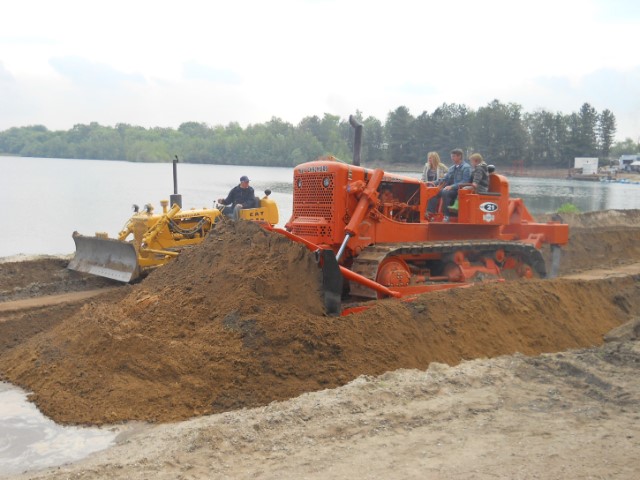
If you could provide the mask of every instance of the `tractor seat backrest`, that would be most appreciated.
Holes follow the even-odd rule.
[[[488,193],[500,193],[500,183],[496,176],[492,174],[495,172],[496,168],[494,165],[488,165],[487,167],[489,184],[488,187]]]
[[[488,192],[495,193],[499,193],[500,191],[500,182],[501,184],[499,177],[496,175],[489,175],[489,183]]]
[[[506,195],[508,198],[509,192],[509,187],[508,182],[504,176],[494,173],[489,175],[489,188],[486,194],[493,195]]]

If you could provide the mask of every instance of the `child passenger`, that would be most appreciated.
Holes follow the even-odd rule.
[[[473,169],[471,179],[472,186],[464,187],[466,189],[471,189],[475,190],[475,193],[484,193],[488,191],[489,185],[489,178],[488,167],[479,153],[474,153],[469,158],[469,160]]]

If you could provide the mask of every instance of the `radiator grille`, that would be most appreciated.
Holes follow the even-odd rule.
[[[308,173],[294,178],[293,213],[293,233],[303,237],[330,239],[332,237],[334,220],[333,216],[334,204],[334,174],[326,172],[320,173]],[[323,181],[328,183],[327,187],[323,186]]]

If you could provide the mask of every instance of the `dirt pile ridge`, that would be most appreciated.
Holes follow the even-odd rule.
[[[640,210],[609,210],[574,214],[562,214],[562,220],[570,225],[569,234],[569,243],[562,247],[562,257],[560,267],[560,274],[567,274],[588,269],[601,268],[613,268],[626,264],[640,262]],[[545,260],[550,266],[550,252],[548,248],[545,253]],[[551,215],[540,217],[540,221],[551,221]]]
[[[604,333],[640,313],[638,282],[629,277],[597,282],[559,279],[495,283],[422,295],[413,302],[384,301],[360,314],[339,318],[323,316],[319,293],[320,275],[313,254],[301,246],[248,222],[223,223],[201,245],[185,253],[140,283],[96,299],[42,333],[1,353],[0,368],[4,378],[33,392],[32,398],[44,413],[58,422],[103,424],[127,420],[172,421],[200,415],[266,404],[311,391],[340,386],[363,374],[375,375],[401,368],[427,368],[432,361],[456,365],[463,360],[520,352],[529,355],[601,344]]]
[[[630,209],[626,210],[614,210],[596,211],[580,213],[564,213],[560,215],[562,222],[567,224],[572,228],[585,228],[615,226],[640,226],[640,210],[636,209]],[[540,215],[540,221],[548,221],[554,218],[558,218],[556,214]]]

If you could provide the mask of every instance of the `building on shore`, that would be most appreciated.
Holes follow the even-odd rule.
[[[620,170],[627,171],[640,171],[640,154],[635,154],[631,155],[621,155],[619,159],[619,166]]]

